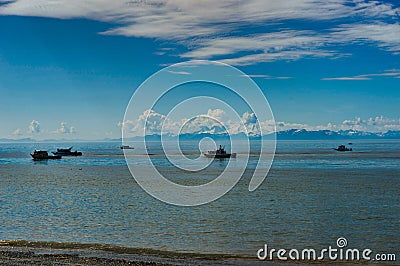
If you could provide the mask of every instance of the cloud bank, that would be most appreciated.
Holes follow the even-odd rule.
[[[182,119],[179,121],[174,121],[152,110],[147,110],[135,120],[128,120],[117,124],[122,127],[125,136],[140,136],[139,132],[146,126],[146,135],[158,134],[159,135],[199,134],[203,133],[216,134],[228,134],[232,135],[242,133],[251,136],[263,135],[275,132],[293,129],[320,130],[330,130],[334,131],[347,130],[351,130],[373,132],[386,132],[390,130],[400,130],[400,119],[391,119],[381,116],[365,119],[358,117],[351,119],[345,120],[338,124],[329,123],[326,125],[311,125],[299,123],[290,123],[279,121],[259,121],[254,113],[245,112],[241,117],[241,122],[234,122],[228,118],[223,110],[219,109],[209,109],[207,113],[201,114],[193,119]],[[146,125],[146,117],[149,118]]]

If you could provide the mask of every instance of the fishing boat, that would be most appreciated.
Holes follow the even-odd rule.
[[[135,148],[127,145],[124,145],[119,148],[124,149],[133,149]]]
[[[69,147],[71,148],[63,149],[57,149],[57,152],[51,152],[55,155],[66,156],[82,156],[82,152],[74,151],[73,152],[71,151],[73,147]]]
[[[49,155],[47,151],[37,150],[35,150],[33,154],[31,153],[33,160],[41,160],[56,159],[60,159],[63,157],[59,155],[53,155],[55,156]]]
[[[220,145],[219,149],[218,149],[214,151],[209,151],[205,153],[204,154],[205,157],[210,158],[236,158],[236,153],[227,153],[222,145]]]
[[[339,145],[338,148],[332,148],[335,150],[341,152],[352,151],[352,148],[348,149],[350,148],[348,148],[344,145]]]

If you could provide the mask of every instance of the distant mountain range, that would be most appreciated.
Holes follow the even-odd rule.
[[[0,138],[0,142],[26,142],[26,143],[35,142],[36,140],[29,138],[18,139],[14,139]]]
[[[292,129],[284,131],[280,131],[276,133],[277,140],[318,140],[363,139],[400,139],[400,131],[389,131],[385,133],[379,133],[367,132],[352,130],[346,130],[334,131],[326,130],[310,131],[303,129]],[[223,133],[197,133],[183,134],[179,136],[179,140],[197,140],[208,137],[218,140],[219,139],[227,139],[229,136]],[[25,142],[27,143],[40,141],[30,138],[18,139],[11,139],[1,138],[0,142]],[[58,140],[52,139],[50,140],[41,140],[40,142],[67,142],[83,141],[85,140]],[[156,141],[161,140],[161,135],[148,135],[145,140]],[[234,139],[244,139],[248,137],[243,133],[230,136]],[[167,140],[176,139],[176,136],[168,135],[164,135],[163,138]],[[133,137],[126,140],[135,141],[143,140],[143,137]],[[273,134],[263,135],[263,139],[273,139]],[[110,139],[108,138],[101,141],[121,141],[121,138],[117,139]],[[260,136],[251,136],[250,139],[260,139]]]
[[[367,132],[352,130],[346,130],[334,131],[326,130],[310,131],[303,129],[291,129],[284,131],[280,131],[276,133],[276,138],[279,140],[324,140],[347,139],[400,139],[400,131],[389,131],[385,133],[379,133]],[[203,138],[208,137],[215,139],[224,139],[229,138],[227,134],[219,133],[221,134],[203,133],[193,133],[189,134],[183,134],[179,136],[179,140],[198,140]],[[156,141],[161,139],[161,135],[150,135],[146,136],[146,140],[152,140]],[[231,138],[236,139],[244,139],[248,137],[243,133],[231,135]],[[263,139],[273,139],[273,134],[263,135]],[[174,136],[164,135],[163,138],[167,140],[177,138]],[[142,140],[144,137],[135,137],[128,140]],[[250,136],[249,139],[257,139],[262,138],[259,136]]]
[[[334,131],[326,130],[312,131],[308,131],[304,129],[300,130],[296,129],[289,130],[277,132],[277,139],[286,140],[318,140],[333,139],[331,140],[338,139],[400,139],[400,131],[389,131],[385,133],[380,133],[367,132],[352,130],[346,130]]]

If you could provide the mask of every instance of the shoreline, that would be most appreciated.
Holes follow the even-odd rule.
[[[83,257],[72,254],[53,254],[49,253],[44,254],[40,254],[27,250],[28,251],[17,250],[4,250],[0,249],[0,265],[11,265],[15,266],[24,265],[87,265],[132,265],[133,262],[136,265],[171,265],[169,264],[162,264],[154,262],[134,261],[129,261],[121,259],[111,259],[92,257]]]
[[[206,265],[225,266],[278,265],[359,265],[378,265],[375,263],[362,261],[354,262],[344,261],[340,262],[332,261],[262,261],[253,259],[213,259],[204,257],[200,258],[188,258],[182,255],[182,257],[153,256],[134,254],[113,254],[113,257],[108,257],[111,253],[95,253],[83,255],[78,251],[72,252],[68,250],[59,249],[45,252],[43,250],[25,247],[26,248],[16,248],[12,247],[8,248],[0,247],[0,265],[9,266],[17,266],[72,265],[88,266],[101,265],[107,266],[122,265],[151,266],[166,266],[179,265],[204,266]]]
[[[68,243],[50,242],[37,242],[21,240],[13,241],[8,241],[2,240],[0,243],[0,265],[7,265],[87,265],[186,265],[252,265],[262,263],[259,261],[249,257],[232,255],[218,254],[206,254],[184,253],[138,248],[132,248],[109,244]]]
[[[0,265],[11,266],[24,266],[31,265],[35,266],[44,265],[80,265],[84,266],[101,265],[126,265],[149,266],[191,265],[196,266],[214,265],[218,266],[221,265],[236,266],[241,265],[245,266],[256,265],[326,265],[377,265],[372,262],[360,261],[281,261],[277,260],[269,261],[261,261],[256,258],[236,255],[224,254],[206,254],[182,253],[147,249],[131,248],[107,244],[93,244],[71,243],[18,241],[6,241],[2,240],[0,243]]]
[[[81,256],[77,254],[69,253],[44,253],[36,252],[30,249],[23,250],[23,249],[14,250],[14,249],[7,250],[7,249],[0,248],[0,264],[3,265],[18,265],[16,266],[23,265],[133,265],[175,265],[168,263],[159,263],[154,261],[117,259],[104,258],[100,257],[88,256]]]

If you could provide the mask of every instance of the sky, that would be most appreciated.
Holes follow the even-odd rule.
[[[375,131],[400,130],[400,3],[396,1],[338,0],[302,0],[290,1],[256,0],[241,1],[139,0],[127,1],[87,0],[0,0],[0,138],[71,139],[91,139],[120,138],[122,125],[140,123],[140,116],[124,122],[124,113],[135,90],[150,76],[167,66],[190,60],[213,60],[234,66],[254,80],[266,97],[273,112],[278,131],[293,128],[341,130],[346,129]],[[176,92],[175,98],[194,95],[200,90],[212,90],[215,97],[225,99],[228,93],[222,88],[205,88],[196,84]],[[226,111],[213,104],[199,104],[191,106],[198,114],[213,115],[230,122]],[[142,109],[144,114],[152,114],[155,124],[164,121],[167,114],[168,98],[155,110]],[[238,111],[245,124],[255,119],[251,111],[243,108]],[[173,120],[167,120],[173,126],[180,121],[188,121],[187,113],[183,112]],[[191,75],[191,71],[174,71],[175,75]],[[259,121],[262,126],[271,121]],[[231,125],[240,131],[240,127]]]

